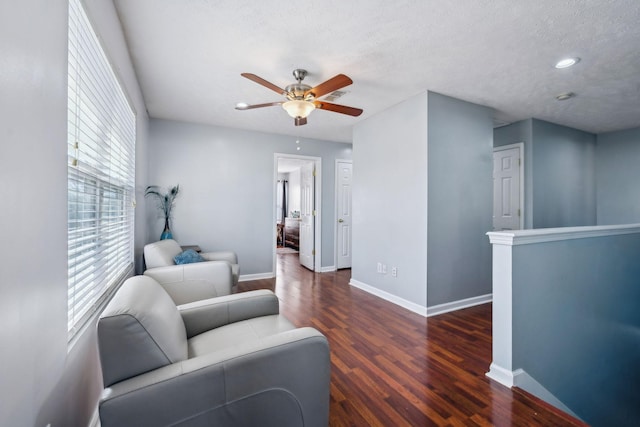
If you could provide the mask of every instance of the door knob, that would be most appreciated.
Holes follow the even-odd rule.
[[[343,219],[339,219],[338,221],[339,223],[343,223],[345,221]]]

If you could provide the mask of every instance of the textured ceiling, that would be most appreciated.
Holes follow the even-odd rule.
[[[114,0],[150,116],[334,141],[351,142],[353,125],[410,97],[427,90],[495,108],[495,121],[507,123],[533,117],[596,133],[640,126],[640,0],[397,0],[310,0],[304,1],[250,0]],[[255,104],[282,100],[278,94],[240,76],[242,72],[253,73],[281,87],[294,82],[291,70],[303,67],[310,72],[304,82],[313,86],[343,72],[355,81],[335,103],[362,108],[365,112],[357,118],[320,110],[312,112],[305,126],[295,127],[287,114],[279,106],[242,111],[233,109],[238,102]],[[558,71],[553,64],[568,55],[582,58],[576,66]],[[567,101],[555,101],[556,94],[573,91],[577,96]]]

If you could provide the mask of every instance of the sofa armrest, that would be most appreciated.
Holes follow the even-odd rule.
[[[314,328],[298,328],[167,366],[118,383],[104,390],[99,404],[101,425],[105,427],[118,426],[148,426],[171,425],[188,420],[199,425],[269,426],[300,425],[311,427],[328,426],[329,404],[330,364],[329,347],[326,338]]]
[[[276,295],[268,290],[256,290],[209,299],[180,305],[178,309],[183,318],[188,338],[192,337],[201,333],[224,325],[262,316],[279,314],[279,301]]]
[[[232,269],[228,262],[220,261],[212,261],[189,264],[152,268],[145,271],[144,275],[151,277],[161,284],[177,305],[183,304],[230,294],[233,283]]]
[[[200,254],[203,258],[209,261],[225,261],[231,264],[238,264],[238,261],[236,253],[232,251],[216,251],[214,252],[206,252]]]

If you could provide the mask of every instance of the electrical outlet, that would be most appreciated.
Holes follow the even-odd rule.
[[[387,268],[386,264],[383,264],[382,267],[382,274],[387,274]]]
[[[393,277],[397,277],[397,267],[393,266],[395,267],[392,267],[391,273]]]
[[[382,264],[383,263],[379,262],[377,264],[377,273],[382,273]]]

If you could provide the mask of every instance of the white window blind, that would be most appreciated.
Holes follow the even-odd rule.
[[[133,243],[135,168],[135,116],[79,0],[69,0],[68,100],[68,329],[70,340],[133,267]]]

